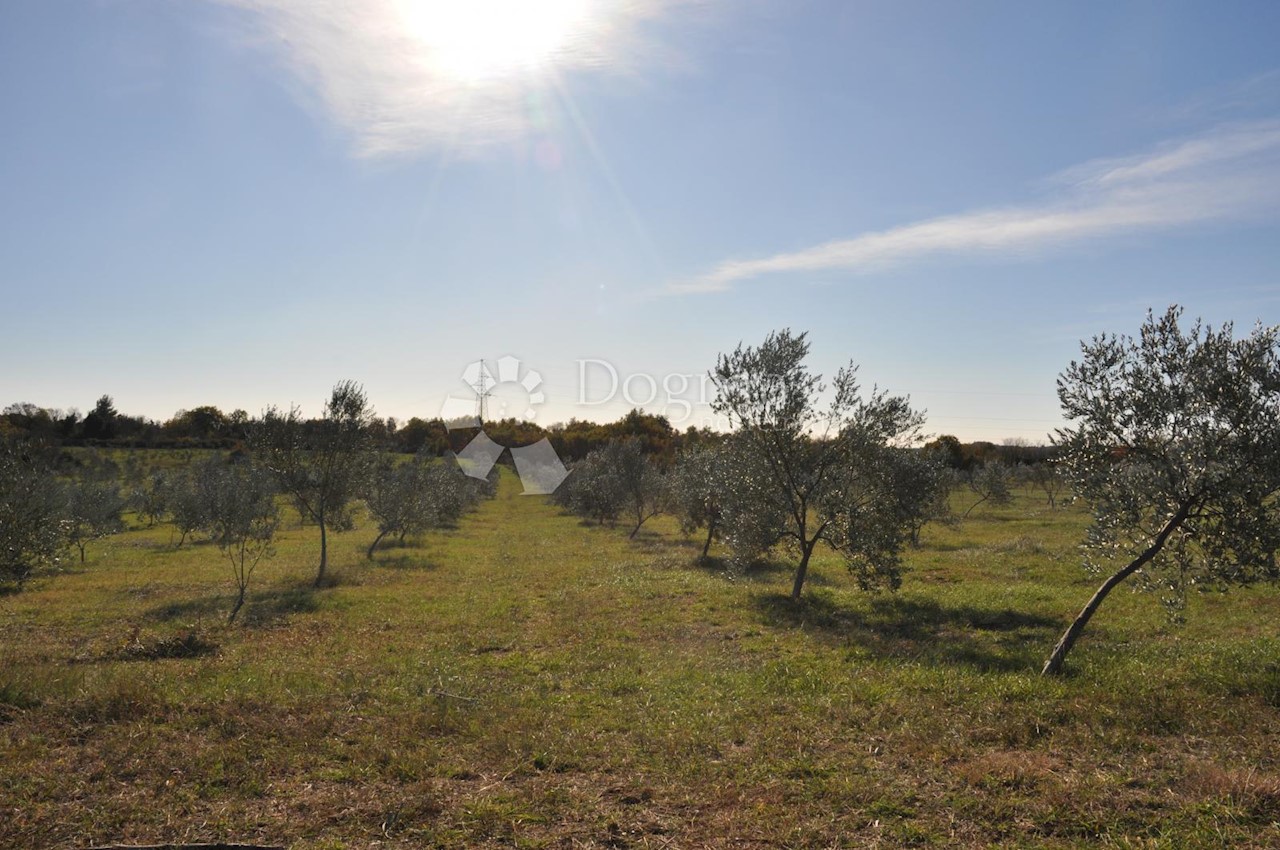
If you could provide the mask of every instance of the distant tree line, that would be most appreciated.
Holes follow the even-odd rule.
[[[936,452],[944,465],[954,470],[968,471],[985,466],[989,463],[997,462],[1012,466],[1029,466],[1053,460],[1056,450],[1055,446],[1043,444],[1033,444],[1023,439],[1011,439],[998,444],[987,441],[963,443],[953,435],[944,435],[928,440],[924,447]]]
[[[252,417],[240,408],[228,413],[211,404],[178,411],[165,422],[117,412],[112,396],[102,395],[87,416],[74,409],[45,408],[29,402],[14,403],[0,411],[0,437],[16,438],[52,446],[115,448],[194,449],[234,449],[246,445],[251,427],[263,417]],[[704,428],[675,429],[665,416],[633,410],[615,422],[601,423],[576,419],[547,426],[512,418],[484,423],[485,432],[497,443],[511,447],[533,445],[546,437],[564,461],[579,461],[614,441],[636,439],[645,453],[670,461],[680,452],[722,441],[726,435]],[[366,427],[372,444],[385,451],[440,457],[459,450],[473,437],[473,429],[449,427],[441,418],[371,418]],[[995,461],[1012,466],[1031,466],[1051,459],[1055,448],[1012,439],[1000,444],[984,441],[964,443],[952,435],[942,435],[925,444],[949,468],[967,472]],[[300,421],[303,429],[321,429],[322,418]]]

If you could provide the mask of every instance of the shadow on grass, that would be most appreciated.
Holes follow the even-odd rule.
[[[909,551],[918,552],[925,552],[929,551],[942,552],[954,552],[968,550],[977,550],[981,545],[974,541],[966,539],[961,541],[947,542],[936,541],[925,539],[918,547],[914,547]]]
[[[318,611],[317,590],[309,583],[302,586],[276,588],[263,593],[254,594],[241,612],[239,619],[246,627],[261,627],[274,625],[292,615]]]
[[[623,525],[616,521],[612,522],[582,517],[563,510],[560,515],[568,517],[577,520],[578,527],[585,528],[618,529]]]
[[[376,557],[373,561],[369,562],[371,566],[388,568],[393,570],[412,571],[422,571],[438,569],[438,564],[425,558],[408,554],[400,554],[395,556],[385,557]]]
[[[727,581],[741,581],[755,584],[780,583],[789,587],[794,577],[797,566],[795,562],[765,558],[760,558],[745,562],[735,562],[730,558],[719,556],[709,556],[705,558],[696,557],[692,559],[692,566],[702,569]],[[820,572],[810,571],[806,579],[806,585],[812,587],[828,587],[834,583],[831,579]]]
[[[1011,609],[989,609],[970,605],[946,606],[936,602],[892,596],[871,597],[866,610],[842,607],[828,594],[808,594],[795,603],[788,595],[774,593],[757,596],[754,602],[767,625],[803,628],[846,640],[877,658],[905,659],[927,663],[968,666],[983,671],[1038,670],[1044,655],[1057,636],[1062,624],[1058,620]]]
[[[771,559],[758,559],[744,563],[736,563],[728,558],[716,556],[694,557],[693,565],[698,568],[714,575],[733,581],[744,581],[754,583],[769,583],[778,582],[790,577],[795,571],[794,565]]]
[[[273,588],[260,592],[251,592],[245,605],[238,614],[236,622],[246,627],[257,628],[275,625],[292,615],[312,612],[318,609],[316,597],[317,589],[308,584],[298,586]],[[221,594],[185,601],[166,604],[148,611],[146,616],[155,621],[165,622],[178,619],[213,617],[226,619],[234,601],[232,594]]]
[[[618,526],[633,544],[644,544],[646,548],[652,548],[659,544],[666,544],[667,534],[643,524],[631,537],[632,529],[636,527],[632,524],[621,522]]]
[[[220,613],[224,618],[230,609],[231,599],[229,595],[205,596],[197,599],[166,603],[146,611],[146,616],[149,620],[164,622],[179,619],[212,617]]]

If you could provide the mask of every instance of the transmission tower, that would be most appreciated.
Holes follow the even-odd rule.
[[[480,367],[477,379],[476,391],[477,393],[477,418],[482,426],[487,414],[487,399],[492,394],[487,382],[488,374],[484,360],[480,360]]]

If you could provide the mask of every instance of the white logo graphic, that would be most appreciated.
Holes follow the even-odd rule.
[[[464,370],[462,379],[472,391],[471,398],[451,396],[445,399],[440,415],[449,430],[483,428],[483,421],[490,417],[489,403],[495,389],[504,384],[515,384],[522,388],[525,402],[520,418],[532,421],[536,416],[536,406],[545,402],[545,396],[539,389],[542,378],[536,370],[525,370],[524,377],[520,377],[521,361],[512,355],[498,359],[496,377],[484,360],[469,364]],[[568,473],[548,439],[544,438],[533,445],[510,448],[523,488],[522,495],[548,494],[554,492]],[[484,480],[501,455],[508,448],[493,441],[482,429],[456,457],[464,474]],[[496,418],[506,418],[510,404],[507,400],[499,399]]]

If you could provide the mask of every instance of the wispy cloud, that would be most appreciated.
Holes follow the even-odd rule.
[[[1239,217],[1253,216],[1280,207],[1280,120],[1221,126],[1196,137],[1171,141],[1141,156],[1091,161],[1054,177],[1051,196],[1037,203],[964,212],[828,242],[802,250],[758,258],[726,260],[703,275],[669,285],[668,290],[675,293],[725,291],[740,282],[770,274],[838,270],[857,273],[881,269],[936,255],[1029,253],[1077,242]]]
[[[367,156],[402,155],[445,148],[462,152],[523,138],[544,128],[546,116],[535,95],[556,75],[577,72],[635,73],[646,63],[672,64],[673,58],[648,36],[649,24],[696,0],[563,0],[559,3],[519,2],[515,0],[348,0],[215,0],[249,12],[253,43],[278,55],[287,69],[304,85],[304,95],[353,137],[358,154]],[[542,27],[553,7],[572,19],[570,32],[540,59],[538,74],[459,75],[449,64],[474,58],[455,55],[468,46],[447,43],[449,29],[464,8],[468,39],[506,39],[517,53],[523,39],[520,27]]]

